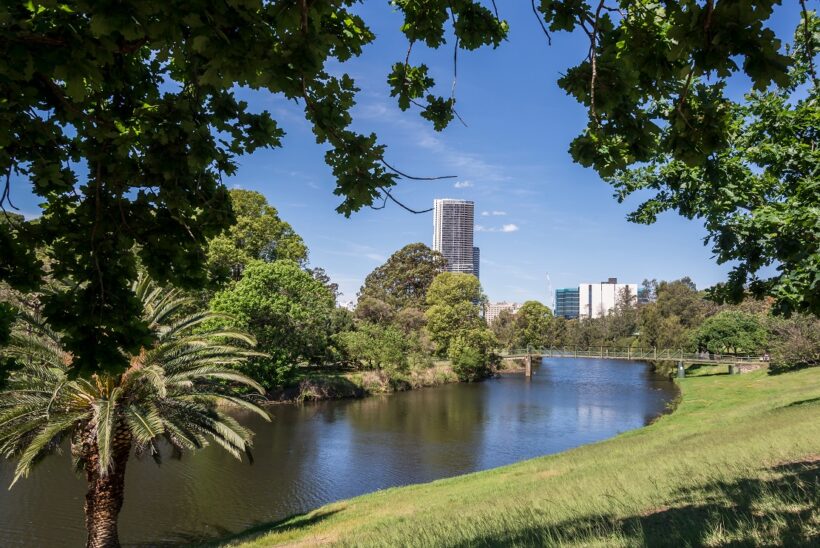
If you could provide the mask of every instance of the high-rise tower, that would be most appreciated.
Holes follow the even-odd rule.
[[[473,247],[474,215],[474,205],[472,201],[452,199],[434,199],[433,218],[434,229],[433,240],[433,249],[440,252],[447,260],[447,270],[451,272],[458,272],[478,275],[479,266],[478,261],[478,248]]]

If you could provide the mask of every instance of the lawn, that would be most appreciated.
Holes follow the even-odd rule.
[[[606,441],[496,469],[419,485],[390,489],[334,503],[278,523],[262,526],[223,543],[245,548],[289,544],[337,543],[344,545],[422,546],[497,545],[671,546],[768,545],[819,545],[820,537],[820,368],[770,376],[764,371],[732,376],[720,374],[725,368],[698,368],[696,375],[679,381],[682,397],[676,410],[650,425]]]

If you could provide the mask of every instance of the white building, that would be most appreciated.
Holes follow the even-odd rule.
[[[596,318],[607,315],[615,306],[626,287],[633,300],[637,298],[637,284],[619,284],[616,278],[609,278],[607,282],[593,283],[581,283],[579,286],[579,318]]]
[[[446,259],[448,264],[446,270],[452,272],[458,272],[478,275],[478,248],[473,247],[474,221],[474,205],[472,201],[452,199],[434,199],[433,218],[434,229],[432,250],[439,251]]]
[[[484,315],[485,319],[488,325],[492,323],[498,316],[502,310],[507,310],[514,314],[521,308],[521,304],[517,303],[510,303],[502,301],[502,302],[489,303],[485,306]]]

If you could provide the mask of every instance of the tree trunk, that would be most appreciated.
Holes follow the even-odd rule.
[[[85,458],[85,468],[88,487],[85,503],[85,520],[87,531],[87,548],[119,548],[117,521],[124,499],[124,488],[126,465],[130,454],[131,442],[130,431],[122,424],[117,427],[112,444],[111,468],[105,472],[101,470],[99,464],[99,455],[96,439],[95,431],[89,429],[83,436],[82,445],[82,452]]]

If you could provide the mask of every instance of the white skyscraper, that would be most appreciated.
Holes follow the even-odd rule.
[[[451,272],[458,272],[478,275],[478,248],[473,247],[474,215],[474,205],[472,201],[452,199],[435,199],[434,203],[433,216],[434,223],[433,250],[438,251],[445,257],[448,263],[447,270]]]
[[[579,285],[579,290],[578,294],[579,302],[578,310],[580,318],[596,318],[607,315],[616,305],[625,288],[628,288],[630,297],[636,301],[637,297],[637,284],[619,284],[616,278],[609,278],[607,282],[593,283],[583,283]]]

